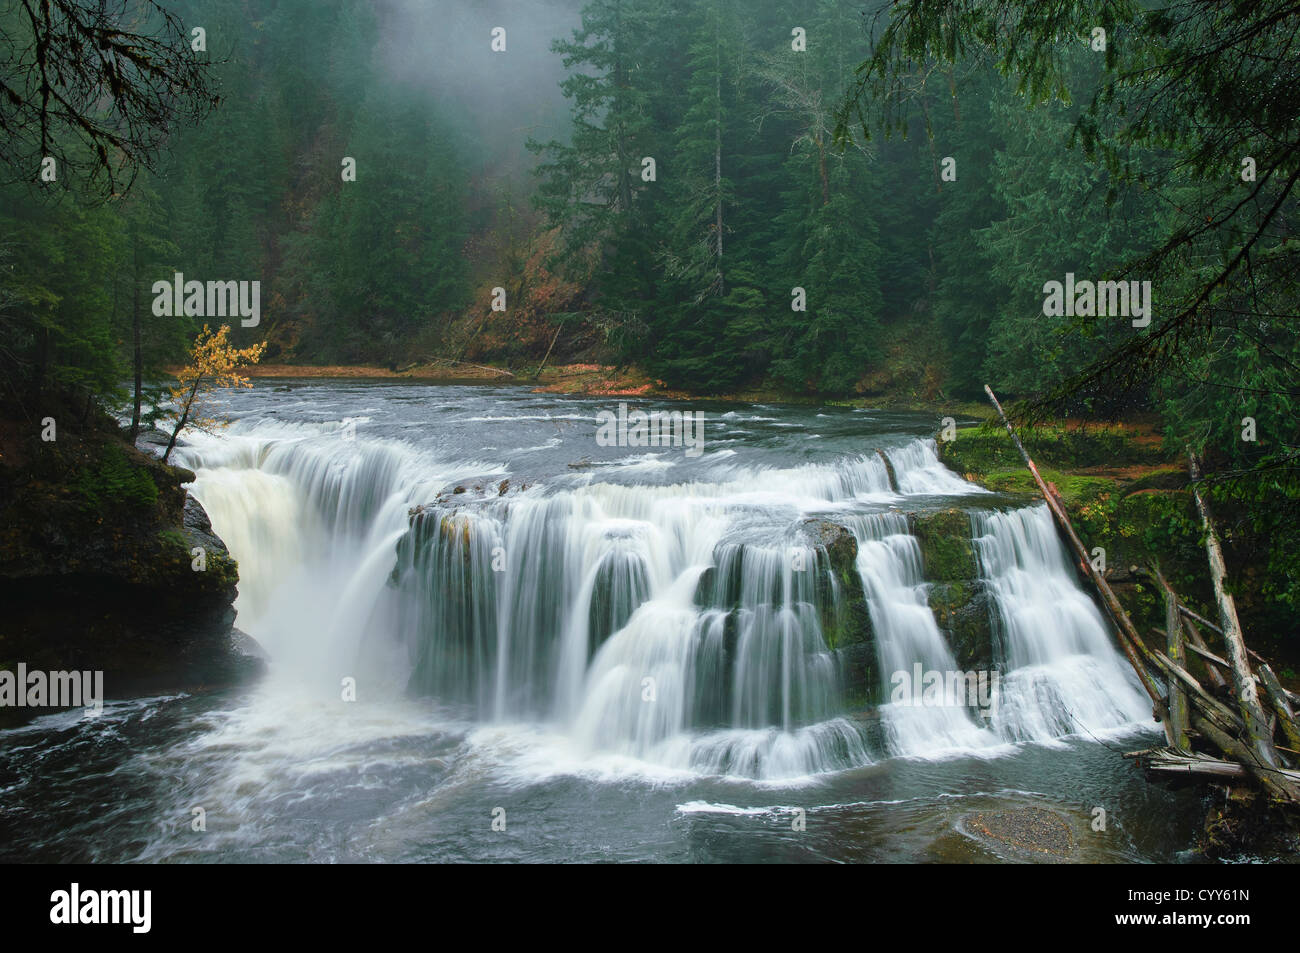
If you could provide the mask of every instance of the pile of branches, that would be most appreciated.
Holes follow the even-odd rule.
[[[1143,572],[1164,594],[1165,606],[1164,651],[1148,646],[1101,573],[1094,567],[1055,487],[1043,480],[990,388],[984,389],[1040,489],[1083,574],[1091,582],[1114,623],[1121,647],[1153,703],[1153,717],[1163,725],[1166,746],[1127,754],[1151,773],[1182,773],[1220,779],[1244,779],[1259,787],[1274,801],[1294,809],[1300,805],[1300,697],[1284,688],[1267,662],[1247,648],[1232,596],[1226,591],[1224,557],[1209,506],[1197,487],[1201,477],[1196,455],[1188,453],[1191,488],[1201,519],[1219,619],[1217,625],[1186,606],[1154,565]],[[1208,690],[1187,669],[1189,653],[1205,662]],[[1221,655],[1208,645],[1203,631],[1213,634],[1221,645]]]

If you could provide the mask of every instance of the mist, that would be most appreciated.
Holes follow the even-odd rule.
[[[382,38],[375,52],[377,68],[394,81],[427,93],[431,109],[462,132],[466,155],[479,174],[516,179],[534,162],[524,145],[529,138],[543,141],[564,136],[566,101],[558,85],[566,74],[560,56],[550,50],[554,40],[567,37],[580,22],[581,0],[544,0],[525,3],[518,0],[433,0],[380,0],[377,7]],[[497,27],[505,29],[505,52],[492,50],[492,30]]]

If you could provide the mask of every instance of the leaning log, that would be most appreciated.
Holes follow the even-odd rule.
[[[1264,663],[1259,666],[1260,679],[1271,702],[1278,719],[1278,723],[1289,745],[1295,748],[1300,748],[1300,724],[1297,720],[1295,711],[1286,693],[1276,675],[1268,664]]]
[[[1226,569],[1218,536],[1207,504],[1196,486],[1201,477],[1195,455],[1189,452],[1188,457],[1191,488],[1206,536],[1206,548],[1227,658],[1230,664],[1234,692],[1252,745],[1263,762],[1276,768],[1278,762],[1277,753],[1273,750],[1272,733],[1259,698],[1255,680],[1250,671],[1246,648],[1233,598],[1225,589]]]
[[[1100,572],[1094,567],[1087,551],[1075,532],[1062,500],[1043,479],[1015,432],[991,388],[987,384],[983,388],[1040,490],[1062,533],[1078,558],[1080,568],[1094,585],[1120,634],[1119,644],[1153,703],[1153,713],[1162,722],[1167,740],[1171,746],[1175,744],[1175,733],[1169,717],[1165,700],[1150,673],[1139,660],[1138,653],[1142,650],[1142,642],[1136,628]]]
[[[1227,662],[1210,652],[1195,622],[1184,616],[1184,626],[1188,636],[1187,648],[1195,652],[1203,658],[1214,662],[1227,671],[1230,667]],[[1216,689],[1226,688],[1227,681],[1217,668],[1210,666],[1206,666],[1207,675]],[[1180,601],[1179,605],[1180,613],[1183,607]]]
[[[1183,636],[1177,596],[1158,569],[1153,565],[1151,572],[1163,591],[1166,610],[1166,653],[1170,660],[1181,667],[1184,663]],[[1189,726],[1187,696],[1176,679],[1170,679],[1167,683],[1170,719],[1174,734],[1174,747],[1181,751],[1191,751],[1187,732]]]

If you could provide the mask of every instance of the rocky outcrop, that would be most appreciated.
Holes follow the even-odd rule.
[[[926,579],[932,581],[968,581],[978,578],[979,573],[971,535],[970,515],[958,507],[935,512],[914,514],[911,530],[919,542]]]
[[[162,464],[120,441],[112,422],[102,418],[80,429],[66,422],[52,442],[24,435],[21,425],[6,426],[0,445],[0,536],[0,668],[13,669],[22,661],[29,671],[103,671],[106,698],[227,684],[259,672],[263,662],[235,647],[232,632],[238,568],[201,507],[183,488],[195,478],[191,471]]]
[[[997,667],[997,656],[991,624],[991,595],[983,580],[938,582],[930,586],[928,600],[938,625],[944,632],[958,666],[965,671],[988,671]]]
[[[991,621],[991,595],[981,578],[971,535],[970,515],[962,509],[953,508],[936,512],[916,514],[912,519],[912,529],[920,546],[925,577],[929,583],[928,600],[939,628],[944,631],[957,663],[964,670],[990,670],[996,667],[997,658]]]

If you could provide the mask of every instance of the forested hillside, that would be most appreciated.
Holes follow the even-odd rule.
[[[875,5],[834,0],[571,0],[520,11],[452,5],[437,16],[415,4],[290,1],[235,4],[190,0],[170,5],[185,24],[202,24],[221,102],[201,124],[180,125],[156,165],[121,200],[94,202],[70,190],[71,174],[34,192],[23,182],[6,187],[4,223],[15,277],[6,291],[28,305],[13,330],[48,329],[62,373],[107,383],[121,373],[133,314],[143,314],[147,363],[155,368],[177,357],[196,329],[149,313],[151,283],[180,271],[204,278],[262,280],[263,322],[236,336],[269,340],[268,362],[407,364],[440,356],[514,365],[538,361],[558,332],[556,357],[639,363],[668,386],[715,393],[755,386],[822,395],[900,394],[928,400],[976,396],[985,379],[1012,395],[1042,392],[1134,336],[1129,323],[1044,316],[1043,283],[1067,274],[1104,278],[1158,245],[1215,171],[1183,166],[1158,182],[1131,172],[1159,167],[1166,144],[1124,139],[1116,123],[1093,122],[1093,150],[1124,146],[1123,159],[1086,158],[1076,128],[1112,54],[1096,51],[1085,30],[1050,44],[1061,63],[1059,95],[1032,105],[991,55],[917,61],[895,77],[893,96],[873,99],[866,134],[836,120],[881,27]],[[1153,383],[1182,409],[1202,408],[1187,373],[1211,373],[1205,363]],[[1268,351],[1285,366],[1297,356],[1294,334],[1271,327]],[[1270,374],[1254,355],[1233,353],[1229,375]],[[492,27],[506,28],[505,50],[493,50]],[[415,38],[432,39],[440,55],[431,59]],[[874,120],[889,119],[895,135],[884,137]],[[491,309],[499,286],[506,310]]]
[[[1052,413],[1091,416],[1159,412],[1170,436],[1234,468],[1275,473],[1292,488],[1297,342],[1293,243],[1296,174],[1294,19],[1278,4],[1262,4],[1237,26],[1231,2],[1140,16],[1131,4],[1108,8],[1109,35],[1086,5],[950,4],[951,22],[918,6],[827,0],[564,0],[530,6],[303,0],[180,0],[166,6],[187,29],[201,25],[215,102],[172,124],[170,137],[135,179],[83,190],[75,166],[47,181],[38,154],[4,186],[5,338],[17,374],[102,393],[128,376],[137,328],[145,381],[179,361],[202,321],[156,314],[153,284],[173,277],[262,282],[259,324],[232,329],[236,345],[267,341],[267,363],[372,364],[395,368],[436,359],[524,367],[578,360],[639,367],[668,388],[707,395],[762,387],[776,393],[940,403],[979,397],[984,381],[1008,397],[1053,396]],[[1048,287],[1075,279],[1148,282],[1152,301],[1145,316],[1049,305]],[[1008,22],[1032,38],[1031,50],[997,41]],[[23,14],[6,7],[6,34],[23,39]]]

